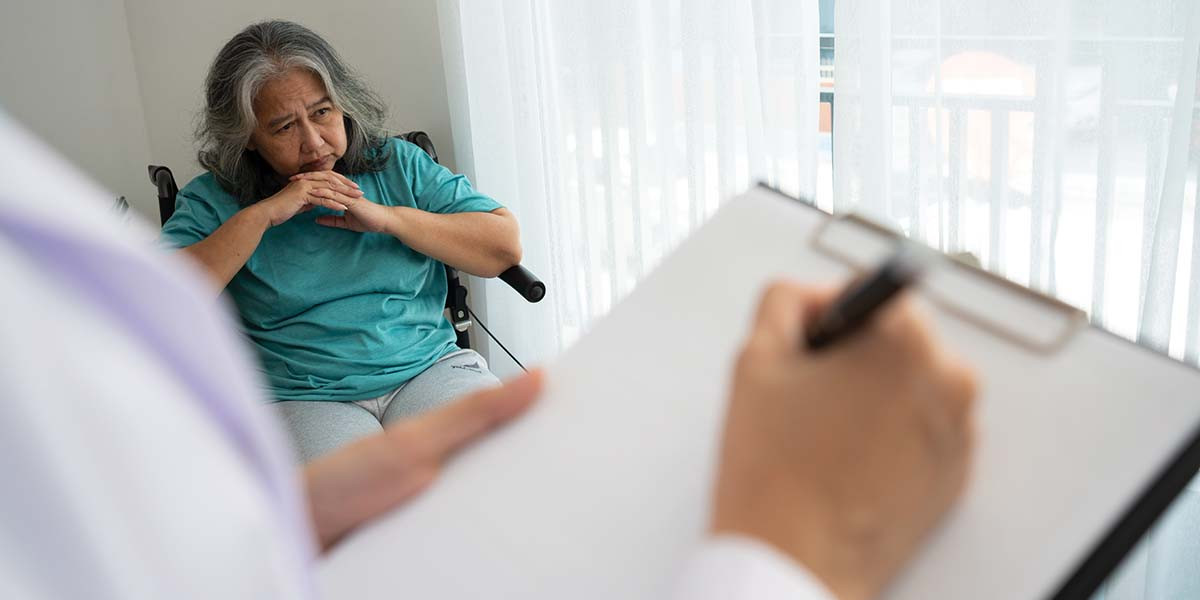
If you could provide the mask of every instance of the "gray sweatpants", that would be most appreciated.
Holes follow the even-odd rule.
[[[440,406],[478,389],[498,385],[499,379],[489,371],[485,359],[473,350],[468,349],[450,353],[415,377],[391,392],[380,397],[351,402],[325,401],[282,401],[273,405],[290,434],[299,463],[303,463],[363,437],[381,432],[384,426],[394,421],[411,417]]]

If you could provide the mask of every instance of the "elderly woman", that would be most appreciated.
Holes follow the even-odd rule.
[[[247,337],[257,351],[270,391],[304,461],[381,429],[383,425],[446,402],[469,391],[498,382],[478,353],[457,347],[455,333],[442,314],[447,284],[442,262],[477,276],[493,277],[521,260],[518,227],[513,215],[494,200],[475,191],[464,177],[452,174],[412,144],[390,137],[384,130],[385,107],[321,36],[293,22],[273,21],[253,24],[232,38],[216,56],[206,80],[205,108],[197,131],[200,164],[208,170],[179,191],[175,213],[163,228],[163,238],[196,260],[236,304]]]

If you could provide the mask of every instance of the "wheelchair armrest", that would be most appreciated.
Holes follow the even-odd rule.
[[[546,293],[546,286],[536,275],[518,264],[511,267],[499,275],[500,279],[506,283],[531,303],[536,303],[543,299]]]
[[[518,264],[511,267],[499,275],[499,278],[515,290],[530,303],[538,303],[545,295],[547,286],[531,272]],[[418,146],[432,158],[434,162],[439,162],[439,158],[429,135],[422,131],[412,131],[395,136]],[[461,332],[469,325],[465,312],[465,287],[461,298],[455,298],[453,289],[462,286],[451,276],[451,282],[452,294],[448,306],[454,315],[462,315],[454,317],[456,325],[464,322]],[[448,268],[448,273],[454,274],[453,270]]]

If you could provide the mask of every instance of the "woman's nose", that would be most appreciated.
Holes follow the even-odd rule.
[[[323,141],[318,129],[310,124],[304,124],[303,129],[301,151],[307,153],[313,152],[321,148]]]

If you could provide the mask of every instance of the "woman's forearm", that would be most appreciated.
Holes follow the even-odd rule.
[[[501,209],[491,212],[471,212],[448,214],[439,214],[406,207],[393,207],[391,221],[385,231],[396,237],[413,249],[455,268],[480,277],[495,277],[513,265],[519,264],[522,254],[517,221],[509,211]]]
[[[200,263],[207,272],[219,291],[223,290],[236,274],[245,264],[258,246],[263,235],[270,225],[269,217],[259,210],[257,205],[252,205],[238,212],[205,239],[183,249],[184,253]]]

